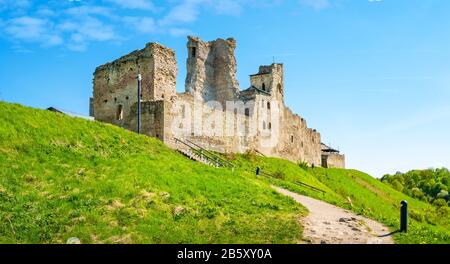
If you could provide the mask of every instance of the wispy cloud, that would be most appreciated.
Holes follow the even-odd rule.
[[[151,0],[95,0],[85,1],[81,0],[51,1],[44,4],[26,0],[0,0],[0,9],[3,19],[0,23],[0,37],[6,37],[13,42],[13,45],[20,46],[24,50],[32,50],[31,44],[38,43],[40,47],[63,47],[71,50],[80,51],[86,50],[91,42],[121,41],[133,34],[166,34],[176,37],[194,33],[188,28],[199,19],[203,13],[210,13],[227,16],[239,16],[247,6],[266,8],[282,0],[268,0],[264,1],[250,0],[175,0],[167,1],[164,7],[158,6]]]
[[[181,31],[190,32],[190,30],[184,29],[180,30],[179,28],[172,28],[170,27],[180,25],[184,27],[188,24],[197,21],[202,11],[211,11],[219,15],[230,15],[235,16],[240,15],[245,5],[254,4],[252,0],[181,0],[169,10],[167,14],[158,20],[158,25],[169,28],[168,30],[169,34],[176,36],[181,35]]]
[[[51,29],[53,26],[48,20],[42,19],[26,16],[16,18],[12,19],[6,22],[6,32],[12,37],[17,40],[28,42],[35,42],[40,44],[43,46],[54,46],[62,44],[63,40],[58,34],[54,34]]]
[[[136,17],[128,16],[123,18],[123,22],[131,28],[132,28],[137,31],[143,33],[156,33],[157,31],[157,27],[156,27],[154,19],[150,17]]]
[[[159,22],[160,25],[170,25],[180,23],[188,23],[196,21],[201,10],[200,5],[209,2],[206,0],[183,0],[178,4],[173,7],[166,16],[162,18]]]
[[[111,25],[105,25],[101,20],[92,17],[88,17],[81,21],[76,24],[69,22],[66,24],[64,29],[70,33],[70,39],[69,48],[73,50],[80,51],[85,50],[87,46],[90,41],[106,41],[115,40],[119,39],[114,29]]]

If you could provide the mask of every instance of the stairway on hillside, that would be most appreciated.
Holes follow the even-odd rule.
[[[215,167],[219,167],[218,164],[193,151],[191,148],[188,148],[178,147],[177,150],[184,155],[188,157],[192,160],[200,162],[207,165]]]
[[[176,148],[179,152],[193,160],[197,161],[210,166],[215,167],[223,167],[228,168],[234,171],[234,165],[230,162],[224,159],[218,155],[214,153],[187,139],[182,140],[175,137]]]

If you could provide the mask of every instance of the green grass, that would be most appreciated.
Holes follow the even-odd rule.
[[[396,233],[394,239],[396,243],[450,243],[450,220],[448,215],[441,215],[439,209],[429,204],[410,197],[396,190],[365,173],[356,170],[338,169],[311,168],[304,170],[297,164],[281,159],[263,157],[252,154],[230,155],[239,170],[254,172],[257,165],[262,171],[275,175],[279,179],[261,178],[267,182],[283,187],[295,192],[313,197],[350,210],[383,223],[395,232],[399,227],[400,202],[407,199],[409,207],[409,230],[408,234]],[[326,191],[324,194],[294,184],[297,180]]]
[[[379,221],[385,224],[393,230],[397,230],[399,226],[400,203],[403,199],[408,201],[409,216],[409,231],[407,234],[399,233],[395,234],[394,238],[397,243],[450,243],[450,223],[449,216],[445,216],[439,215],[439,210],[435,207],[406,195],[396,190],[365,173],[355,170],[314,168],[307,170],[342,197],[350,197],[353,204],[352,208],[348,203],[343,205],[349,209],[366,216]]]
[[[51,112],[0,102],[1,111],[0,120],[0,243],[64,243],[70,237],[77,237],[84,243],[294,243],[301,239],[302,229],[297,216],[306,214],[306,209],[292,200],[277,193],[266,183],[249,174],[244,175],[224,169],[216,169],[192,161],[165,146],[158,140],[139,135],[111,125],[74,118]]]
[[[298,221],[299,217],[307,213],[306,209],[292,200],[275,192],[269,185],[274,184],[298,193],[320,199],[382,222],[394,232],[399,226],[399,205],[401,200],[408,200],[410,212],[410,232],[406,234],[394,234],[396,243],[450,243],[450,221],[433,206],[407,196],[364,173],[354,170],[313,168],[304,170],[297,164],[281,159],[261,157],[253,154],[239,154],[226,156],[237,166],[234,171],[212,168],[190,160],[168,148],[158,140],[139,135],[111,125],[74,118],[51,112],[0,102],[1,111],[0,120],[0,243],[64,243],[69,237],[79,237],[83,243],[295,243],[301,239],[302,228]],[[258,165],[264,172],[276,175],[276,179],[255,176],[255,169]],[[297,180],[324,190],[325,195],[297,185]]]

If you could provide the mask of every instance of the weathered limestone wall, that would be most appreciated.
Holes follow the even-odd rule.
[[[334,153],[331,153],[327,154],[323,154],[322,157],[322,166],[326,168],[345,168],[345,155]]]
[[[224,103],[238,98],[239,92],[239,85],[236,78],[236,62],[234,54],[236,43],[234,39],[230,38],[226,40],[220,38],[214,41],[204,42],[195,37],[188,37],[188,42],[187,46],[188,50],[186,85],[186,92],[193,94],[197,98],[206,101],[215,100]]]
[[[171,135],[166,138],[166,141],[175,138],[190,140],[203,147],[210,150],[226,153],[235,152],[243,152],[247,151],[245,129],[245,124],[249,122],[249,117],[243,113],[231,111],[227,111],[218,105],[210,105],[201,100],[196,99],[191,93],[179,93],[176,102],[165,116],[168,130],[170,127]],[[226,120],[232,120],[230,123]],[[241,134],[238,133],[241,128]]]
[[[142,76],[141,91],[141,97],[143,101],[154,100],[174,100],[176,93],[175,89],[176,83],[177,67],[174,51],[156,43],[148,43],[144,49],[135,51],[110,63],[97,67],[94,74],[93,111],[96,120],[102,121],[118,125],[136,131],[136,127],[127,126],[125,120],[129,120],[132,113],[130,112],[131,106],[137,102],[137,81],[136,77],[139,72]]]
[[[147,101],[141,102],[141,133],[149,136],[158,138],[164,142],[165,136],[166,126],[165,122],[166,104],[171,103],[163,100],[159,100],[157,101]],[[130,114],[124,123],[124,127],[137,128],[137,102],[131,106],[130,110]]]
[[[321,162],[321,149],[320,145],[321,139],[320,134],[314,130],[307,127],[306,121],[298,115],[293,114],[291,110],[283,105],[280,105],[280,113],[278,141],[277,146],[265,148],[263,147],[259,147],[259,151],[266,155],[278,157],[290,160],[294,162],[304,161],[311,165],[320,166]],[[265,138],[260,136],[255,139],[258,141]],[[268,131],[268,124],[265,130]],[[257,145],[262,146],[259,142]],[[270,122],[266,121],[266,125]],[[272,125],[274,128],[275,123]]]

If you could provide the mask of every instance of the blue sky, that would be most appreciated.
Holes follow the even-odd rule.
[[[363,170],[375,176],[418,168],[450,166],[450,41],[450,0],[266,0],[184,0],[162,1],[140,0],[54,1],[0,0],[0,100],[41,108],[55,106],[82,114],[88,114],[88,99],[92,93],[92,74],[96,66],[112,60],[133,50],[143,48],[146,42],[158,42],[176,50],[179,69],[177,89],[183,92],[186,64],[186,38],[188,34],[197,35],[205,40],[233,37],[237,40],[238,79],[243,90],[249,86],[248,75],[256,72],[259,65],[270,64],[273,60],[285,63],[285,99],[290,108],[307,119],[308,125],[320,131],[324,142],[338,148],[346,154],[348,167]]]

